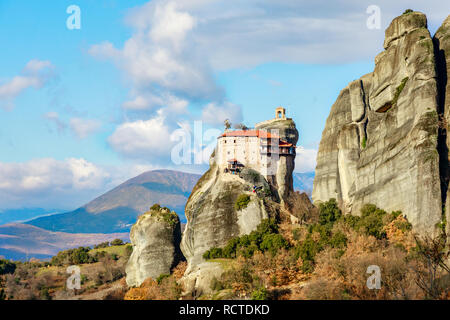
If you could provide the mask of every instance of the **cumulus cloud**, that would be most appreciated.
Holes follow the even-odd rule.
[[[164,105],[163,112],[165,108],[166,110],[173,114],[179,114],[186,113],[186,110],[189,104],[188,100],[177,97],[170,94],[165,94],[160,96],[149,93],[141,93],[135,96],[133,100],[127,101],[123,103],[123,108],[125,109],[137,111],[152,110],[160,110],[162,109],[157,107]]]
[[[149,159],[169,154],[171,146],[169,138],[170,136],[170,132],[163,116],[158,116],[147,120],[141,120],[126,122],[120,125],[109,138],[110,145],[118,152],[126,156],[133,158],[146,157]]]
[[[300,146],[301,147],[297,147],[296,153],[295,164],[295,172],[308,172],[315,171],[317,154],[318,151],[315,149],[306,149]]]
[[[431,25],[436,26],[444,20],[448,12],[440,0],[430,0],[425,3],[419,0],[412,0],[407,3],[388,1],[376,1],[381,11],[381,29],[368,29],[365,24],[370,15],[365,10],[374,3],[370,0],[340,0],[331,2],[326,0],[287,0],[273,1],[265,0],[193,1],[175,2],[171,0],[154,0],[131,11],[127,19],[130,25],[142,33],[147,30],[145,38],[134,37],[130,40],[144,39],[162,49],[165,58],[176,57],[166,49],[177,51],[176,59],[161,60],[176,62],[170,66],[182,66],[179,57],[184,56],[186,63],[191,62],[189,52],[203,52],[203,57],[214,70],[225,70],[233,68],[249,67],[268,62],[315,63],[343,63],[365,59],[371,59],[382,47],[385,29],[393,18],[401,14],[407,6],[427,13]],[[103,53],[116,57],[121,54],[109,43],[105,43],[102,48]],[[129,46],[140,46],[139,41],[130,41]],[[166,73],[153,73],[158,77]]]
[[[196,25],[196,19],[189,13],[181,10],[176,2],[158,1],[144,6],[146,17],[139,23],[133,23],[134,32],[131,38],[127,40],[122,49],[117,49],[109,42],[105,42],[92,46],[89,51],[93,56],[114,61],[118,67],[122,69],[131,83],[135,92],[133,99],[124,106],[141,108],[146,105],[142,93],[164,94],[171,93],[178,96],[185,96],[191,98],[215,97],[220,91],[216,85],[207,61],[202,51],[197,49],[190,39],[189,35]]]
[[[87,138],[88,136],[98,130],[101,126],[100,122],[96,120],[92,119],[73,118],[71,119],[70,120],[70,127],[73,132],[78,138],[83,139]]]
[[[214,125],[222,125],[226,119],[229,119],[231,123],[238,123],[242,122],[243,117],[242,116],[242,112],[241,107],[235,104],[228,102],[226,102],[221,105],[214,103],[210,103],[203,109],[202,114],[202,120],[209,124]]]
[[[79,205],[81,200],[96,195],[96,191],[103,191],[108,181],[110,174],[101,168],[84,159],[71,158],[64,160],[57,160],[50,158],[44,158],[21,163],[4,163],[0,162],[0,195],[0,206],[8,208],[15,207],[40,206],[48,207],[50,202],[52,206],[63,208],[68,208]]]
[[[38,89],[43,87],[54,75],[53,69],[54,68],[50,61],[31,60],[26,65],[18,76],[16,76],[9,80],[0,83],[0,107],[9,110],[14,107],[14,99],[27,89],[32,88]]]
[[[73,210],[83,205],[127,180],[136,176],[146,171],[158,169],[161,167],[130,161],[123,165],[105,166],[95,164],[82,158],[71,158],[63,160],[58,160],[50,158],[44,158],[18,163],[8,163],[0,162],[0,209],[6,209],[32,207],[40,207],[50,209]]]

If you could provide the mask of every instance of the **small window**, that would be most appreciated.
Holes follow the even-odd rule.
[[[234,143],[236,143],[236,140],[234,140]]]

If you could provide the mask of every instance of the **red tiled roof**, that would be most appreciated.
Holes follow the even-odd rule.
[[[278,136],[274,135],[271,134],[271,133],[264,130],[258,130],[253,129],[249,130],[239,130],[229,131],[224,133],[219,137],[250,137],[269,138],[278,138]]]

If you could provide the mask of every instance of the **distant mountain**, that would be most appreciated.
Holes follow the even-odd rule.
[[[179,214],[182,222],[186,222],[184,214],[184,208],[191,191],[201,175],[169,170],[156,170],[146,172],[121,184],[117,187],[79,208],[70,212],[37,218],[24,223],[48,230],[73,233],[101,233],[128,232],[138,216],[147,210],[153,203],[158,203],[175,211]],[[312,182],[314,178],[314,172],[306,173],[293,173],[294,190],[304,191],[310,195],[312,188]]]
[[[75,211],[34,219],[25,223],[48,230],[75,233],[101,233],[128,232],[139,216],[155,203],[168,207],[179,214],[182,222],[186,221],[184,214],[184,208],[191,191],[201,175],[168,170],[157,170],[146,172],[121,184],[117,187],[88,203]]]
[[[31,225],[14,223],[0,226],[0,256],[13,260],[27,260],[31,258],[46,259],[51,257],[61,250],[83,246],[90,246],[107,241],[111,241],[118,238],[129,242],[129,233],[97,234],[77,234],[48,231]]]
[[[0,225],[15,222],[21,222],[39,217],[41,216],[55,214],[62,211],[53,209],[33,208],[22,208],[18,209],[14,209],[0,210]]]
[[[313,183],[315,174],[315,172],[295,173],[294,171],[293,176],[294,191],[295,190],[304,192],[311,196],[312,191],[313,187]]]

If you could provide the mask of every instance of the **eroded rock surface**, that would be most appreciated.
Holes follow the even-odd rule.
[[[367,203],[372,203],[386,210],[401,210],[419,233],[436,235],[436,224],[442,220],[442,203],[438,146],[439,109],[437,100],[438,94],[438,83],[433,42],[427,27],[425,14],[414,12],[395,18],[386,31],[384,46],[385,50],[376,57],[374,71],[351,83],[341,91],[326,122],[319,148],[312,198],[315,203],[335,198],[346,213],[359,214],[360,208]]]
[[[182,251],[188,262],[187,274],[193,271],[197,265],[204,262],[203,254],[212,247],[223,247],[231,238],[245,234],[255,230],[262,220],[268,218],[274,212],[268,212],[265,198],[252,192],[253,186],[261,186],[263,190],[270,190],[268,183],[258,172],[251,170],[251,175],[245,168],[240,176],[222,172],[214,163],[214,158],[212,158],[210,170],[200,179],[192,193],[184,210],[188,221],[184,230],[181,246]],[[250,195],[250,201],[245,209],[237,210],[235,206],[237,197],[242,194]]]
[[[292,174],[295,167],[295,157],[280,157],[280,159],[275,177],[275,181],[273,181],[279,200],[283,206],[290,193],[294,191],[293,186],[293,179]],[[280,120],[265,122],[255,126],[256,129],[263,129],[268,131],[277,129],[279,137],[283,140],[296,146],[299,136],[294,120],[288,119],[286,120]]]
[[[162,274],[169,274],[171,270],[183,257],[180,248],[181,235],[180,222],[176,213],[166,208],[151,207],[153,208],[139,217],[137,222],[131,229],[130,237],[133,247],[133,251],[126,267],[126,281],[129,286],[139,286],[148,278],[155,279]]]

